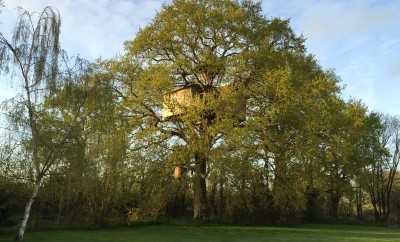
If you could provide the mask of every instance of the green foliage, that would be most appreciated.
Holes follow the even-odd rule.
[[[26,80],[25,87],[42,89],[46,87],[50,92],[55,90],[57,83],[57,77],[59,69],[59,56],[61,51],[59,42],[60,28],[61,23],[59,13],[51,7],[47,7],[39,14],[36,24],[34,17],[28,11],[24,11],[19,17],[13,35],[12,40],[8,41],[2,33],[0,33],[0,71],[4,71],[8,72],[11,68],[16,68],[21,77]]]
[[[164,6],[149,25],[140,30],[135,39],[126,42],[124,54],[120,57],[91,64],[78,62],[78,67],[59,77],[57,86],[53,86],[46,78],[57,71],[50,66],[38,65],[28,71],[33,84],[47,83],[50,91],[35,106],[36,130],[39,135],[37,154],[41,161],[56,160],[56,165],[48,168],[48,176],[43,181],[44,193],[39,200],[37,216],[47,213],[51,220],[61,224],[119,224],[127,222],[127,211],[137,211],[141,220],[155,220],[161,217],[186,216],[193,214],[195,218],[250,224],[287,223],[331,217],[352,216],[356,206],[358,218],[362,210],[375,202],[366,200],[367,194],[372,197],[370,186],[379,178],[380,188],[396,174],[398,158],[390,149],[388,133],[393,127],[376,113],[370,113],[362,103],[356,100],[344,101],[341,97],[339,79],[334,72],[324,70],[313,56],[306,52],[303,37],[295,35],[286,19],[267,19],[261,14],[261,3],[254,1],[206,0],[175,0],[170,4]],[[23,105],[17,102],[10,118],[15,125],[29,127]],[[191,90],[183,103],[168,97],[180,90]],[[59,51],[58,46],[34,46],[40,49],[53,48],[41,60],[51,60]],[[24,137],[25,151],[32,151],[33,137]],[[47,33],[49,40],[54,41],[58,19]],[[25,44],[26,30],[21,27],[15,38]],[[183,170],[181,178],[172,178],[175,166]],[[163,112],[172,106],[179,111],[168,117]],[[12,59],[0,50],[7,61]],[[25,22],[31,19],[25,16],[20,20]],[[33,36],[34,41],[43,37]]]

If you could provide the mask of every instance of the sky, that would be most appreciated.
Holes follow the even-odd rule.
[[[341,85],[345,87],[342,96],[347,99],[360,99],[372,110],[400,116],[400,57],[400,0],[263,0],[262,5],[264,15],[269,18],[276,17],[290,19],[292,27],[296,33],[305,37],[307,50],[316,57],[323,68],[335,71],[342,81]],[[5,7],[0,15],[0,31],[9,33],[14,25],[18,11],[19,6],[30,11],[39,11],[49,5],[58,9],[62,17],[61,38],[61,45],[70,54],[78,54],[83,57],[93,60],[99,57],[108,58],[117,56],[123,52],[123,45],[124,41],[133,39],[140,27],[146,26],[161,8],[163,4],[168,4],[171,0],[18,0],[5,0]],[[16,88],[8,81],[0,80],[0,100],[13,96]]]

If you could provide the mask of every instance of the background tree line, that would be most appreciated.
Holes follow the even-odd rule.
[[[400,142],[400,124],[398,118],[369,111],[360,101],[342,99],[339,79],[334,72],[323,69],[305,47],[305,39],[292,31],[288,20],[263,17],[260,3],[252,1],[208,0],[176,0],[162,8],[149,25],[140,30],[135,39],[125,42],[125,53],[117,58],[90,63],[78,58],[68,58],[59,45],[60,17],[54,9],[47,8],[36,18],[27,12],[22,14],[11,40],[0,35],[0,70],[4,73],[14,72],[14,79],[23,85],[23,93],[4,104],[3,109],[9,125],[3,135],[0,151],[0,224],[12,223],[25,212],[21,228],[27,224],[32,206],[31,225],[62,224],[78,224],[97,225],[126,223],[130,220],[143,221],[180,217],[226,222],[256,224],[287,223],[345,218],[380,222],[398,222],[400,217],[399,187],[397,177]],[[179,88],[196,88],[198,95],[191,96],[190,105],[166,102],[166,94]],[[162,114],[167,105],[181,111],[169,119]],[[181,170],[178,177],[173,176],[176,166]],[[245,102],[245,113],[239,108]]]

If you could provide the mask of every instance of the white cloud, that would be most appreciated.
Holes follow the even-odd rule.
[[[62,46],[69,53],[73,55],[78,54],[85,58],[88,58],[92,60],[101,56],[106,58],[115,56],[123,51],[123,41],[132,39],[139,28],[149,22],[156,12],[165,1],[153,0],[121,0],[117,1],[107,0],[87,1],[89,0],[5,0],[6,7],[0,16],[0,31],[5,32],[9,34],[14,26],[18,14],[17,7],[21,6],[28,11],[37,13],[47,6],[53,6],[59,10],[62,18],[61,37],[61,42]],[[0,80],[0,101],[13,97],[17,91],[14,84],[3,77]]]
[[[314,3],[312,7],[305,11],[300,21],[303,21],[304,32],[312,33],[314,38],[318,38],[319,40],[332,39],[335,41],[340,39],[345,40],[371,33],[371,31],[375,32],[379,32],[392,25],[398,24],[395,21],[398,17],[397,9],[390,5],[382,5],[374,6],[367,3],[367,1],[319,1]]]
[[[344,93],[345,97],[361,98],[367,105],[374,109],[400,114],[400,101],[397,102],[397,94],[394,90],[400,90],[400,76],[399,72],[400,62],[398,56],[400,49],[400,33],[397,28],[400,21],[400,1],[370,0],[354,0],[350,1],[344,0],[288,0],[286,1],[264,1],[264,9],[268,15],[290,18],[296,32],[301,33],[307,38],[306,45],[310,52],[314,54],[324,68],[332,68],[341,76],[346,87]]]
[[[91,1],[85,0],[8,0],[5,5],[10,12],[18,6],[23,6],[26,10],[39,12],[46,6],[53,6],[59,10],[62,18],[61,40],[63,48],[74,54],[78,53],[85,57],[92,59],[96,58],[100,56],[107,57],[111,57],[121,52],[123,48],[123,41],[134,38],[134,35],[139,28],[149,22],[156,12],[165,1],[155,0],[143,0],[139,1],[119,0],[120,1],[104,0]],[[8,17],[4,23],[10,26],[11,22],[16,20]]]
[[[400,62],[398,57],[400,52],[400,32],[397,27],[400,22],[400,1],[378,0],[277,0],[264,0],[263,5],[264,12],[268,17],[275,16],[286,18],[291,18],[291,23],[297,33],[303,33],[307,39],[306,45],[310,52],[315,54],[323,67],[335,69],[342,78],[347,87],[344,93],[346,97],[351,96],[357,98],[361,98],[371,107],[385,111],[400,114],[399,104],[394,101],[398,99],[394,90],[400,90]],[[51,5],[59,9],[62,16],[62,45],[69,53],[76,54],[92,59],[99,57],[111,57],[123,51],[123,41],[132,39],[140,26],[145,26],[160,8],[162,4],[172,0],[99,0],[95,1],[83,0],[6,0],[6,8],[0,16],[0,30],[8,29],[14,25],[17,6],[22,6],[28,10],[39,11],[47,5]]]

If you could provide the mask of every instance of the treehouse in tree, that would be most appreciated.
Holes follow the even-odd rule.
[[[224,85],[217,88],[211,89],[206,91],[198,84],[191,84],[186,86],[178,88],[165,94],[164,96],[163,109],[162,115],[164,120],[169,120],[178,117],[186,112],[195,102],[195,98],[205,99],[205,95],[209,95],[214,98],[230,96],[234,99],[234,101],[222,100],[224,98],[221,98],[219,107],[216,109],[221,109],[226,113],[231,115],[235,119],[242,123],[245,119],[246,107],[246,98],[242,95],[237,95],[239,94],[231,95],[235,91],[232,85]]]
[[[165,94],[164,96],[163,111],[162,115],[165,120],[172,119],[170,118],[176,117],[183,114],[188,107],[189,109],[191,104],[192,104],[195,97],[200,95],[201,91],[201,87],[196,84],[192,84],[182,87],[178,88],[172,91]]]
[[[179,120],[179,117],[193,110],[195,111],[191,113],[198,116],[199,120],[206,121],[207,125],[214,123],[214,121],[232,121],[240,127],[246,116],[246,103],[248,98],[233,85],[221,85],[217,87],[209,87],[198,84],[191,84],[186,86],[178,88],[165,94],[164,95],[162,116],[165,121]],[[174,169],[173,175],[177,180],[185,174],[186,164],[176,165]],[[200,130],[204,130],[204,122],[199,122]],[[198,109],[199,113],[195,113]]]

